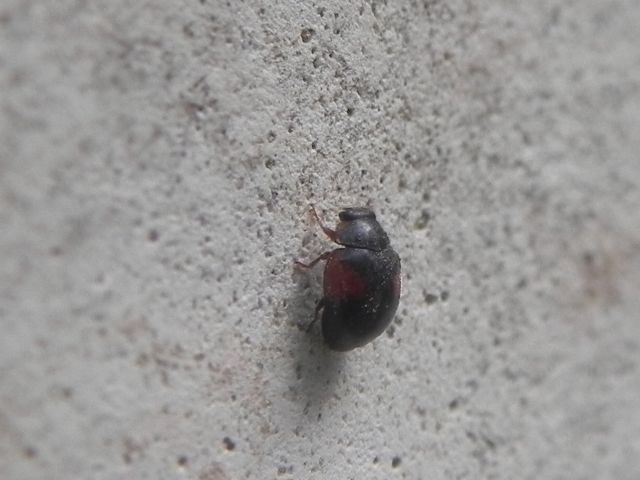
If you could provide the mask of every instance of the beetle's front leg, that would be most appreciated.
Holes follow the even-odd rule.
[[[294,264],[300,268],[307,270],[312,268],[314,265],[320,261],[325,260],[333,253],[333,251],[329,251],[324,253],[312,261],[308,264],[306,264],[297,260],[294,261]]]
[[[325,226],[319,217],[315,208],[313,205],[310,205],[310,210],[313,216],[323,231],[333,242],[338,243],[337,240],[337,236],[336,231],[329,228]]]

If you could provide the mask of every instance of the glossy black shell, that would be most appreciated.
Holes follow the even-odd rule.
[[[322,321],[322,330],[325,341],[332,350],[347,351],[365,345],[381,334],[391,322],[398,307],[400,292],[400,275],[401,265],[399,256],[390,246],[388,237],[377,221],[374,212],[365,208],[350,208],[339,213],[341,221],[336,228],[335,241],[344,246],[331,252],[328,256],[324,272],[324,289]]]
[[[381,334],[390,323],[398,307],[400,287],[400,259],[394,250],[388,247],[383,250],[377,251],[360,248],[346,248],[334,250],[329,258],[325,269],[324,284],[325,296],[323,300],[322,329],[324,340],[332,350],[345,351],[365,345]],[[336,285],[327,285],[331,282],[340,282],[339,274],[346,269],[350,270],[363,282],[362,295],[332,295]],[[330,273],[336,262],[342,264],[337,275]]]

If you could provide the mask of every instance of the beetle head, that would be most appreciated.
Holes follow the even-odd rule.
[[[336,227],[337,240],[339,244],[356,248],[363,248],[371,250],[380,251],[386,248],[389,244],[389,240],[387,235],[377,221],[375,214],[372,210],[362,207],[356,208],[346,208],[339,213],[340,222]]]

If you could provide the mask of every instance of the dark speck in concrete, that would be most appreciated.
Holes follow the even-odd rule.
[[[32,446],[28,446],[24,448],[23,453],[26,458],[32,459],[36,457],[37,457],[37,450]]]
[[[439,298],[438,295],[433,294],[425,292],[424,295],[424,299],[427,304],[430,305],[434,304],[438,299]]]
[[[315,32],[312,28],[307,28],[302,30],[300,35],[303,42],[306,43],[310,41],[313,36]]]
[[[236,446],[234,441],[228,437],[224,437],[223,442],[225,449],[229,451],[233,451],[235,449],[235,445]]]

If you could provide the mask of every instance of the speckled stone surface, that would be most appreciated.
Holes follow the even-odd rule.
[[[552,479],[637,480],[640,476],[640,33],[640,5],[636,0],[448,1],[301,1],[125,0],[3,0],[0,9],[0,478],[9,480],[72,479],[314,479]],[[403,260],[403,295],[393,326],[370,346],[342,355],[326,350],[317,330],[304,333],[320,291],[321,268],[308,274],[293,272],[293,258],[310,259],[330,246],[305,213],[312,202],[331,224],[342,206],[371,205]]]

